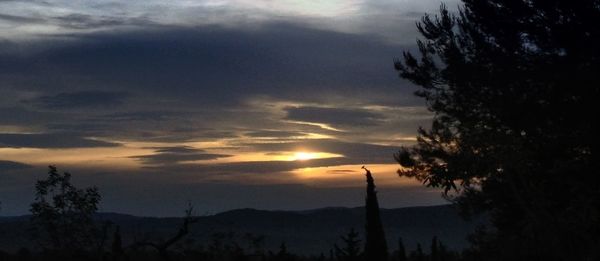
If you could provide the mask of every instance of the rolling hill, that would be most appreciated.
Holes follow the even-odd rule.
[[[340,243],[340,236],[345,234],[353,227],[362,234],[364,225],[364,207],[356,208],[328,208],[300,211],[273,211],[250,209],[239,209],[201,217],[199,222],[194,224],[187,238],[182,244],[206,246],[217,241],[223,244],[235,242],[244,248],[250,246],[248,235],[263,235],[265,249],[275,250],[284,241],[289,250],[296,253],[309,254],[327,253],[334,243]],[[404,243],[409,250],[415,248],[418,242],[427,247],[433,236],[437,236],[444,244],[453,249],[461,249],[467,246],[466,236],[485,220],[481,217],[470,221],[463,220],[452,206],[444,205],[440,206],[414,207],[380,210],[390,250],[396,249],[399,236],[403,238]],[[176,232],[182,218],[164,218],[142,217],[113,213],[98,213],[97,219],[110,221],[120,226],[125,244],[141,238],[159,240]],[[29,216],[0,217],[0,250],[13,251],[23,246],[34,248],[35,244],[27,235],[29,224]]]

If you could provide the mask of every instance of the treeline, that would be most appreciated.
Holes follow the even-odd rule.
[[[36,247],[24,247],[14,253],[0,252],[0,260],[22,260],[27,261],[48,260],[160,260],[181,261],[194,260],[217,261],[251,261],[255,260],[266,261],[360,261],[367,260],[364,254],[362,241],[358,232],[351,230],[348,234],[340,237],[340,241],[336,243],[329,250],[318,255],[306,255],[298,254],[288,250],[288,245],[283,241],[277,249],[266,249],[264,245],[265,237],[248,234],[243,236],[248,240],[235,240],[232,234],[215,233],[207,244],[200,244],[191,240],[183,240],[175,244],[162,253],[154,247],[143,246],[138,243],[124,246],[117,231],[114,236],[103,248],[94,250],[71,249],[62,251],[47,249],[40,250]],[[416,249],[409,251],[404,247],[401,237],[398,241],[396,249],[391,252],[387,260],[392,261],[444,261],[477,260],[467,251],[459,252],[445,248],[444,244],[434,237],[429,245],[424,247],[419,243]]]
[[[353,243],[344,241],[334,245],[329,251],[314,255],[305,255],[294,253],[288,250],[288,245],[283,241],[278,249],[265,249],[261,247],[248,246],[247,242],[242,242],[223,240],[222,235],[214,235],[216,239],[205,245],[182,241],[166,251],[166,257],[151,247],[139,247],[131,245],[123,248],[116,247],[112,244],[99,251],[90,250],[61,252],[47,249],[41,250],[24,247],[14,253],[0,252],[0,260],[22,260],[26,261],[49,260],[122,260],[155,260],[184,261],[192,260],[205,261],[315,261],[367,261],[362,250],[361,240],[357,238]],[[420,243],[415,250],[407,251],[399,240],[399,248],[391,252],[388,261],[443,261],[478,260],[469,257],[469,252],[459,252],[447,249],[435,237],[429,247],[422,247]],[[347,239],[348,235],[340,237]]]
[[[380,218],[374,180],[369,170],[366,169],[367,185],[365,234],[364,239],[354,228],[339,238],[338,242],[332,242],[332,247],[318,255],[302,255],[288,251],[288,245],[282,241],[278,249],[266,249],[264,236],[249,234],[238,236],[233,233],[214,233],[208,242],[197,242],[188,236],[191,227],[199,221],[191,204],[185,211],[185,215],[178,227],[174,227],[171,236],[160,239],[139,236],[125,240],[118,225],[108,220],[100,220],[94,217],[102,197],[96,187],[80,189],[71,184],[71,174],[59,172],[56,167],[50,165],[47,178],[36,183],[35,199],[31,206],[30,229],[22,232],[30,234],[32,245],[23,247],[14,253],[0,252],[0,260],[124,260],[166,260],[170,261],[183,260],[261,260],[268,261],[291,260],[372,261],[438,261],[471,260],[469,252],[460,253],[449,249],[434,236],[430,244],[420,245],[410,251],[406,249],[400,237],[393,250],[389,251]]]

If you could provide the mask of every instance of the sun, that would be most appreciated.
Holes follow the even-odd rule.
[[[298,152],[294,153],[294,160],[302,160],[300,161],[314,159],[318,157],[316,153],[304,152]]]

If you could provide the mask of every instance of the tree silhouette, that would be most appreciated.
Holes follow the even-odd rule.
[[[407,260],[406,251],[402,238],[400,237],[398,240],[398,246],[397,255],[398,261],[405,261]]]
[[[171,247],[184,238],[190,231],[190,226],[195,223],[199,222],[199,218],[193,216],[194,210],[193,206],[190,203],[185,211],[185,215],[183,219],[182,223],[176,233],[170,237],[164,240],[158,242],[154,242],[149,240],[142,240],[135,242],[131,247],[135,249],[139,248],[148,247],[155,249],[162,260],[170,260],[169,252]]]
[[[71,184],[71,175],[67,172],[60,174],[55,166],[49,166],[48,176],[45,180],[38,180],[35,187],[36,191],[35,200],[31,205],[31,219],[33,226],[33,234],[42,248],[55,254],[71,256],[92,250],[98,244],[99,232],[94,223],[93,216],[97,211],[100,198],[97,188],[93,187],[80,190]]]
[[[122,240],[119,226],[117,226],[115,231],[113,235],[112,247],[111,248],[112,260],[116,261],[119,260],[123,260],[124,258],[125,253],[122,244]]]
[[[438,240],[436,236],[435,235],[432,239],[431,247],[430,252],[430,260],[433,261],[440,261],[440,252]]]
[[[375,183],[370,171],[363,166],[362,168],[366,170],[367,189],[366,204],[366,232],[365,253],[365,257],[367,260],[380,261],[387,260],[388,254],[387,244],[383,228],[380,217],[379,207],[377,197],[377,193],[375,189]]]
[[[417,246],[416,250],[411,253],[411,259],[417,261],[425,261],[425,255],[423,251],[420,243],[418,243]]]
[[[359,233],[352,228],[346,236],[342,236],[341,238],[344,244],[341,248],[334,244],[335,253],[338,261],[356,261],[361,260],[361,249],[360,244],[361,240],[359,238]]]
[[[447,197],[462,206],[466,213],[485,211],[491,215],[495,229],[475,247],[496,253],[490,259],[516,260],[526,258],[554,260],[591,260],[600,258],[598,244],[600,240],[600,189],[592,162],[592,153],[595,135],[593,128],[594,109],[600,85],[600,26],[600,0],[567,1],[563,0],[463,0],[464,5],[457,14],[452,14],[443,6],[436,17],[424,16],[417,27],[423,38],[418,41],[419,53],[418,57],[406,51],[402,60],[394,64],[400,75],[421,87],[415,94],[426,99],[428,108],[435,114],[431,128],[419,129],[417,146],[401,149],[395,158],[402,166],[399,175],[416,178],[428,186],[443,188]]]
[[[274,260],[283,261],[290,261],[295,260],[295,256],[288,252],[287,246],[285,242],[282,242],[279,247],[279,249],[277,253],[274,257]]]

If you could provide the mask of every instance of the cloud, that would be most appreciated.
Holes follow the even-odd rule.
[[[67,120],[68,121],[72,120],[67,116],[59,112],[49,111],[39,111],[33,110],[26,108],[14,106],[10,106],[4,107],[0,107],[0,121],[3,124],[20,125],[29,127],[39,125],[43,125],[50,122],[63,121]]]
[[[115,121],[119,122],[123,121],[127,122],[132,121],[163,121],[169,119],[173,117],[184,116],[185,112],[161,111],[139,111],[135,112],[121,112],[104,115],[100,117],[103,120]]]
[[[366,164],[395,164],[393,155],[399,147],[358,143],[344,142],[326,139],[306,140],[294,142],[261,143],[231,144],[239,147],[263,152],[270,155],[277,155],[281,152],[288,151],[303,151],[326,152],[343,155],[343,157],[335,157],[296,161],[252,161],[217,163],[189,163],[183,161],[215,159],[223,155],[208,154],[204,156],[205,151],[187,147],[156,148],[155,154],[133,157],[150,161],[146,162],[153,169],[168,171],[175,171],[183,173],[203,173],[202,178],[209,178],[217,176],[222,179],[228,176],[236,177],[240,175],[247,176],[251,179],[294,170],[302,168],[310,168],[345,165]]]
[[[405,1],[371,0],[313,1],[309,4],[304,1],[256,1],[238,0],[228,1],[162,1],[150,0],[140,3],[136,1],[112,2],[94,0],[81,2],[77,1],[51,0],[49,1],[0,1],[1,9],[8,14],[17,14],[27,20],[17,24],[17,28],[7,28],[0,36],[7,35],[15,38],[48,37],[83,34],[103,30],[120,30],[133,27],[145,29],[149,27],[169,27],[178,26],[195,27],[213,24],[228,27],[259,27],[263,24],[275,21],[282,21],[299,24],[314,28],[325,28],[332,31],[368,35],[390,41],[414,43],[416,36],[414,23],[422,14],[436,12],[441,2],[435,0]],[[451,9],[459,5],[457,0],[444,1]],[[31,19],[41,21],[27,21]],[[21,27],[29,24],[33,26]]]
[[[304,136],[306,135],[306,133],[294,131],[287,131],[267,130],[260,130],[258,131],[246,132],[245,135],[249,137],[266,138],[286,138]]]
[[[122,206],[121,210],[165,212],[165,209],[149,210],[152,206],[160,205],[175,209],[173,202],[206,197],[207,190],[226,195],[210,203],[221,209],[231,207],[241,200],[252,200],[247,195],[265,194],[255,204],[265,207],[292,207],[307,206],[327,197],[330,190],[316,192],[302,188],[295,197],[305,205],[286,202],[287,197],[277,197],[288,190],[278,185],[273,192],[243,187],[258,177],[269,179],[295,178],[286,172],[300,168],[359,164],[392,163],[396,147],[368,143],[387,144],[413,134],[418,125],[430,121],[414,113],[404,113],[380,108],[418,107],[424,104],[412,95],[415,88],[406,81],[399,80],[393,68],[393,59],[414,46],[415,30],[414,23],[421,6],[440,6],[437,1],[414,1],[415,8],[402,8],[413,1],[392,2],[385,0],[364,1],[338,16],[339,8],[317,8],[303,13],[285,4],[264,2],[255,8],[229,1],[123,1],[119,2],[55,0],[43,1],[0,1],[1,16],[0,49],[0,128],[40,134],[0,134],[0,147],[67,148],[114,147],[115,155],[99,155],[106,168],[101,175],[85,161],[67,163],[79,169],[87,183],[104,186],[103,195],[114,199],[107,206]],[[283,154],[299,150],[339,154],[345,157],[300,161],[272,161],[215,163],[230,155],[248,153]],[[141,149],[136,146],[153,146],[150,155],[137,155],[124,161],[138,160],[144,168],[125,172],[115,170],[111,160],[116,155],[130,156],[128,149]],[[35,182],[35,175],[10,174],[21,180],[29,179],[13,186],[4,182],[3,188],[22,188]],[[293,123],[303,121],[341,126],[344,132],[328,131],[314,125]],[[218,178],[228,179],[225,187],[214,191]],[[325,140],[300,140],[320,135],[333,137]],[[188,184],[194,196],[188,197],[183,192]],[[16,202],[22,202],[22,192],[13,194]],[[183,146],[192,142],[206,150]],[[53,152],[49,150],[35,150],[37,155]],[[110,194],[115,187],[121,187],[122,192]],[[240,0],[253,6],[257,1]],[[165,204],[156,204],[157,199],[165,199]],[[294,9],[280,13],[281,7]],[[111,141],[123,141],[124,147]],[[270,3],[278,8],[270,10]]]
[[[48,40],[26,46],[33,55],[0,57],[0,68],[22,64],[22,69],[13,73],[9,80],[29,89],[43,92],[45,97],[55,95],[47,92],[51,89],[67,93],[77,93],[79,89],[106,88],[107,93],[125,89],[130,92],[159,97],[163,100],[177,98],[183,101],[194,101],[200,104],[216,106],[238,105],[250,95],[269,95],[284,99],[311,101],[326,99],[337,96],[354,96],[354,100],[384,99],[411,93],[398,87],[398,81],[392,67],[393,57],[400,55],[401,48],[377,41],[368,36],[341,33],[304,27],[293,23],[270,22],[253,29],[215,26],[155,28],[136,31],[97,32],[78,36],[67,42]],[[67,86],[64,82],[78,82],[78,86]],[[47,49],[43,52],[36,53],[36,49]]]
[[[308,122],[329,124],[336,126],[359,126],[378,125],[386,118],[383,115],[366,110],[358,109],[331,108],[315,107],[289,107],[285,109],[287,113],[286,119],[290,120]]]
[[[90,108],[99,107],[107,107],[118,106],[124,103],[124,100],[130,95],[124,92],[106,91],[78,91],[76,92],[61,93],[54,95],[47,95],[24,101],[24,102],[33,104],[36,106],[48,109],[64,109],[81,108],[92,107]]]
[[[350,131],[378,126],[391,128],[382,123],[387,119],[376,111],[358,109],[369,105],[402,106],[420,104],[412,94],[414,88],[399,81],[392,67],[392,59],[403,50],[400,46],[384,43],[365,35],[348,34],[307,27],[289,22],[271,22],[254,28],[211,25],[195,27],[150,27],[143,30],[103,31],[71,36],[69,42],[47,39],[13,48],[20,51],[0,53],[1,102],[21,116],[0,111],[0,122],[15,122],[15,125],[34,127],[32,131],[76,132],[90,136],[110,139],[176,142],[230,138],[245,134],[252,139],[264,134],[277,139],[292,133],[267,133],[263,130],[284,130],[317,134],[338,135],[304,125],[294,124],[281,119],[293,119],[337,124]],[[395,124],[416,130],[415,124]],[[11,104],[15,101],[29,100],[33,102]],[[318,108],[322,104],[339,109]],[[284,110],[280,103],[293,107]],[[372,134],[360,133],[363,138]]]
[[[218,129],[206,127],[215,122],[203,122],[203,115],[180,111],[133,111],[127,112],[111,113],[97,116],[93,115],[83,115],[81,119],[76,120],[51,122],[44,125],[47,130],[51,132],[73,132],[88,136],[109,138],[117,140],[157,142],[178,143],[193,141],[205,141],[239,137],[235,130],[227,129]]]
[[[343,157],[337,157],[295,161],[253,161],[218,163],[187,163],[183,161],[215,159],[220,155],[209,154],[204,157],[204,151],[186,147],[157,148],[156,153],[152,155],[136,156],[134,158],[149,160],[148,165],[154,165],[149,167],[159,170],[187,173],[203,173],[202,177],[209,179],[216,176],[223,178],[230,176],[234,178],[241,175],[250,177],[250,179],[259,178],[264,175],[268,176],[273,174],[291,171],[296,169],[359,164],[395,164],[393,153],[397,151],[398,147],[346,142],[322,139],[320,140],[307,140],[296,142],[261,143],[243,144],[236,144],[242,148],[249,148],[253,150],[265,152],[269,155],[276,155],[284,151],[305,151],[326,152],[344,155]],[[198,159],[194,159],[194,155],[198,155]]]
[[[142,25],[148,25],[152,22],[140,18],[136,18],[116,17],[107,15],[95,16],[86,14],[76,13],[66,15],[62,16],[57,16],[52,18],[60,27],[72,29],[97,29],[107,27],[115,27],[127,25],[133,25],[137,24]]]
[[[399,147],[361,143],[359,142],[347,142],[330,139],[316,139],[312,140],[308,140],[289,142],[267,143],[259,143],[241,144],[240,146],[247,146],[260,151],[301,151],[324,152],[343,155],[347,164],[363,164],[390,163],[394,163],[393,157],[393,153],[397,152]]]
[[[121,145],[117,143],[91,139],[86,137],[77,136],[77,134],[69,133],[55,133],[33,134],[0,133],[0,147],[19,148],[48,148],[52,149],[65,148],[78,148],[101,147],[114,147]]]
[[[165,171],[175,171],[185,173],[203,173],[197,178],[208,180],[216,178],[220,180],[228,180],[234,182],[244,183],[253,180],[259,180],[266,177],[270,177],[275,181],[280,180],[274,175],[302,168],[321,167],[354,164],[354,160],[342,157],[336,157],[334,158],[328,158],[299,161],[256,161],[234,162],[211,164],[197,164],[187,163],[170,166],[168,169],[163,166],[156,166],[155,169]],[[291,179],[289,182],[293,182]]]
[[[334,170],[327,170],[326,173],[331,174],[345,174],[354,173],[358,173],[358,171],[357,170],[341,169],[338,169]]]
[[[32,167],[33,166],[24,163],[16,162],[12,161],[0,160],[0,172],[6,171],[17,170],[27,169]]]
[[[8,21],[8,22],[21,24],[38,23],[44,22],[45,20],[40,18],[36,18],[24,16],[11,15],[7,14],[0,14],[0,20]]]
[[[203,150],[190,147],[186,146],[178,146],[176,147],[161,147],[155,148],[154,154],[134,156],[130,157],[138,160],[147,165],[168,165],[179,164],[183,162],[189,161],[208,160],[212,160],[225,157],[230,157],[231,155],[207,153]]]

